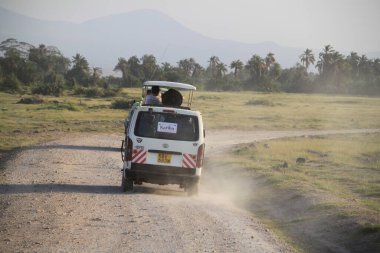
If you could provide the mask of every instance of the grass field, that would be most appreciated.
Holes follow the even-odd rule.
[[[233,152],[213,155],[212,159],[206,160],[205,171],[205,177],[210,168],[209,177],[213,183],[211,187],[236,204],[251,211],[281,237],[293,245],[301,252],[380,252],[380,191],[380,132],[370,134],[340,134],[324,136],[295,137],[241,144],[234,147]]]
[[[283,94],[279,93],[269,94],[250,92],[239,93],[233,92],[196,92],[193,103],[193,108],[202,111],[206,129],[215,129],[266,130],[326,129],[380,128],[380,98],[361,97],[291,94]],[[128,114],[128,110],[120,110],[110,109],[110,105],[116,98],[83,98],[70,96],[56,97],[44,97],[45,102],[41,104],[17,104],[21,96],[4,93],[0,93],[0,151],[7,150],[40,142],[47,139],[51,139],[64,132],[86,132],[90,131],[103,132],[123,132],[123,121]],[[132,100],[140,98],[140,89],[124,89],[119,97]]]
[[[364,209],[366,213],[372,213],[380,220],[380,134],[367,134],[365,135],[358,135],[299,138],[291,138],[253,144],[246,144],[238,146],[234,151],[236,162],[241,163],[244,167],[252,169],[259,174],[266,175],[280,188],[292,189],[305,194],[323,193],[331,196],[329,203],[338,206],[350,206],[349,214],[360,215]],[[301,158],[305,159],[301,163]]]

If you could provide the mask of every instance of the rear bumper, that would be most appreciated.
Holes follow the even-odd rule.
[[[136,183],[143,182],[158,184],[178,184],[183,185],[190,182],[195,182],[199,180],[199,175],[196,175],[196,169],[192,169],[179,167],[163,166],[158,165],[142,164],[138,164],[132,163],[131,169],[126,171],[126,175],[132,178]]]

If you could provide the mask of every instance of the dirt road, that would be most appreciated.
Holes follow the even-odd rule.
[[[23,150],[5,164],[5,169],[0,171],[0,252],[183,252],[293,252],[292,248],[279,240],[250,213],[239,209],[207,187],[207,180],[202,181],[199,196],[190,198],[176,186],[160,186],[145,184],[137,187],[134,194],[122,194],[120,190],[121,168],[122,164],[118,150],[122,136],[112,135],[76,135]],[[233,144],[290,136],[296,136],[337,133],[333,131],[263,132],[244,133],[233,131],[216,131],[207,133],[206,159],[212,159],[213,155],[229,149]],[[353,130],[345,132],[369,132],[378,130]]]

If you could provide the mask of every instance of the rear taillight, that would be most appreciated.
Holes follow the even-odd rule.
[[[131,139],[129,137],[128,140],[126,144],[126,160],[128,161],[132,160],[132,159],[133,143]]]
[[[197,156],[197,162],[196,166],[199,168],[202,167],[203,163],[204,155],[205,144],[203,144],[199,146]]]

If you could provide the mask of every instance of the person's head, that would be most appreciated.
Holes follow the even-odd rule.
[[[160,90],[159,86],[152,86],[152,93],[155,97],[156,96],[159,94]]]

